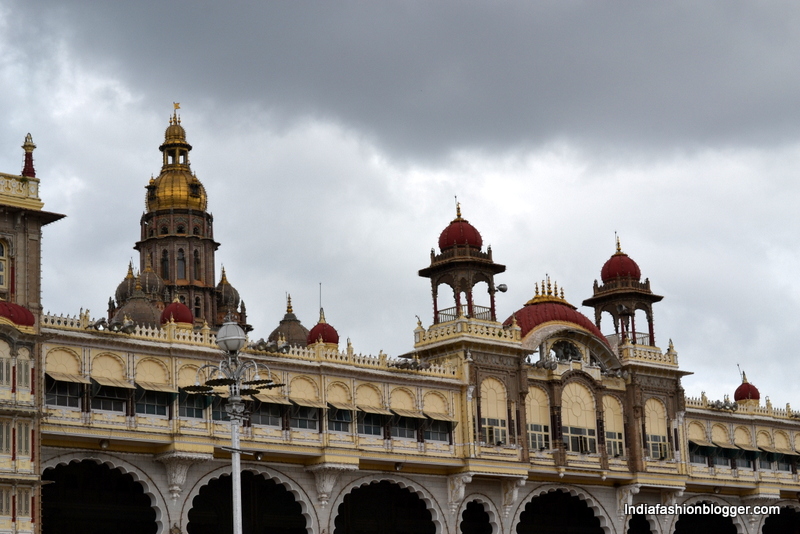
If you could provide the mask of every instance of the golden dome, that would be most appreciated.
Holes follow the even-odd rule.
[[[147,187],[148,192],[146,200],[148,212],[166,209],[190,209],[203,211],[207,210],[207,196],[204,186],[191,171],[189,161],[189,153],[192,147],[187,143],[185,130],[180,124],[180,119],[176,113],[170,118],[169,125],[165,132],[165,142],[159,147],[163,154],[163,164],[161,172],[155,180],[151,180]]]

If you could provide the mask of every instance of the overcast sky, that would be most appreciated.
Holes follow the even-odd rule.
[[[291,292],[296,313],[309,329],[317,320],[320,281],[327,318],[358,352],[400,354],[412,349],[415,314],[431,323],[430,282],[417,276],[454,212],[454,195],[507,271],[496,279],[510,288],[497,299],[503,319],[532,297],[535,283],[549,273],[576,306],[588,297],[604,262],[614,251],[614,231],[663,300],[654,307],[657,343],[664,349],[672,338],[683,369],[696,373],[683,381],[688,395],[720,399],[739,385],[738,362],[774,405],[800,404],[797,392],[800,283],[800,6],[792,2],[412,2],[278,2],[6,0],[0,3],[0,114],[0,171],[19,173],[22,163],[21,142],[29,131],[38,146],[35,159],[45,209],[69,215],[44,230],[44,309],[71,315],[86,307],[100,318],[135,252],[146,182],[160,171],[159,144],[176,100],[192,150],[192,167],[206,187],[220,247],[216,258],[246,302],[254,339],[267,336],[284,314],[286,292]]]

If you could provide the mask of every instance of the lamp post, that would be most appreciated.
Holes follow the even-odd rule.
[[[261,379],[258,372],[259,364],[252,360],[242,360],[239,353],[246,341],[245,331],[229,317],[219,330],[216,337],[217,344],[225,354],[218,364],[207,364],[198,369],[196,384],[183,389],[189,393],[211,393],[214,386],[227,386],[229,390],[229,397],[225,408],[230,420],[231,430],[232,483],[233,534],[242,534],[241,464],[240,459],[239,427],[247,420],[248,414],[242,396],[258,394],[260,389],[269,389],[283,384],[276,384],[269,378]],[[200,379],[206,372],[208,377],[204,384],[200,385]]]

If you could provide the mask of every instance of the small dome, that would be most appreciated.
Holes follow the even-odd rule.
[[[155,272],[153,270],[150,263],[149,256],[148,257],[147,263],[144,271],[141,275],[141,283],[143,292],[149,297],[153,298],[155,300],[160,300],[162,296],[164,288],[164,283],[161,277]]]
[[[182,323],[193,324],[194,320],[193,314],[187,306],[177,299],[165,307],[160,316],[160,324],[167,324],[171,319],[176,323]]]
[[[604,283],[620,278],[630,278],[639,281],[641,278],[641,272],[637,263],[621,250],[619,240],[617,238],[617,251],[603,266],[601,270],[601,278]]]
[[[223,266],[221,279],[216,288],[217,296],[217,303],[220,308],[227,308],[234,309],[238,308],[240,300],[240,296],[238,292],[227,280],[225,269]]]
[[[335,328],[326,322],[323,309],[321,307],[319,321],[310,331],[307,338],[307,344],[310,345],[318,342],[334,344],[338,345],[339,339],[339,335]]]
[[[32,313],[27,309],[22,306],[6,301],[0,301],[0,316],[8,319],[15,324],[19,326],[33,326],[35,322],[35,319]]]
[[[743,373],[742,383],[735,391],[734,396],[734,400],[738,402],[750,400],[760,400],[760,393],[758,389],[747,381],[746,374]]]
[[[165,142],[168,143],[181,142],[186,143],[186,133],[184,128],[180,124],[179,119],[175,120],[171,119],[170,124],[165,131]]]
[[[207,207],[207,195],[203,184],[186,168],[172,168],[167,170],[163,170],[150,187],[154,189],[147,195],[147,207],[149,211],[174,208],[205,211]]]
[[[299,346],[303,347],[307,346],[308,338],[310,333],[308,329],[303,326],[300,321],[293,312],[290,295],[287,299],[287,309],[284,318],[280,321],[279,326],[271,332],[267,340],[271,342],[273,341],[277,342],[281,337],[291,346]]]
[[[132,320],[136,325],[157,328],[160,323],[160,316],[158,308],[155,307],[143,293],[139,280],[137,277],[134,292],[125,304],[119,308],[112,319],[111,323],[123,323],[126,316]]]
[[[457,245],[460,246],[468,245],[480,249],[482,246],[482,239],[480,234],[477,229],[466,220],[461,217],[460,205],[457,205],[457,217],[444,229],[439,238],[439,247],[442,252]]]
[[[135,281],[132,267],[132,263],[129,263],[128,271],[124,279],[118,286],[115,292],[115,297],[117,305],[120,306],[130,298],[134,291]]]

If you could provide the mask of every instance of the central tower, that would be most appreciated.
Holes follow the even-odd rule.
[[[141,236],[134,248],[140,252],[140,272],[151,267],[164,281],[163,303],[168,303],[176,298],[191,309],[195,318],[201,325],[204,320],[213,326],[217,323],[217,306],[215,287],[215,252],[220,245],[213,238],[213,217],[207,210],[207,195],[204,187],[190,168],[189,153],[193,147],[186,141],[186,134],[176,110],[169,121],[163,144],[159,147],[163,159],[161,173],[146,186],[146,211],[140,219]]]

